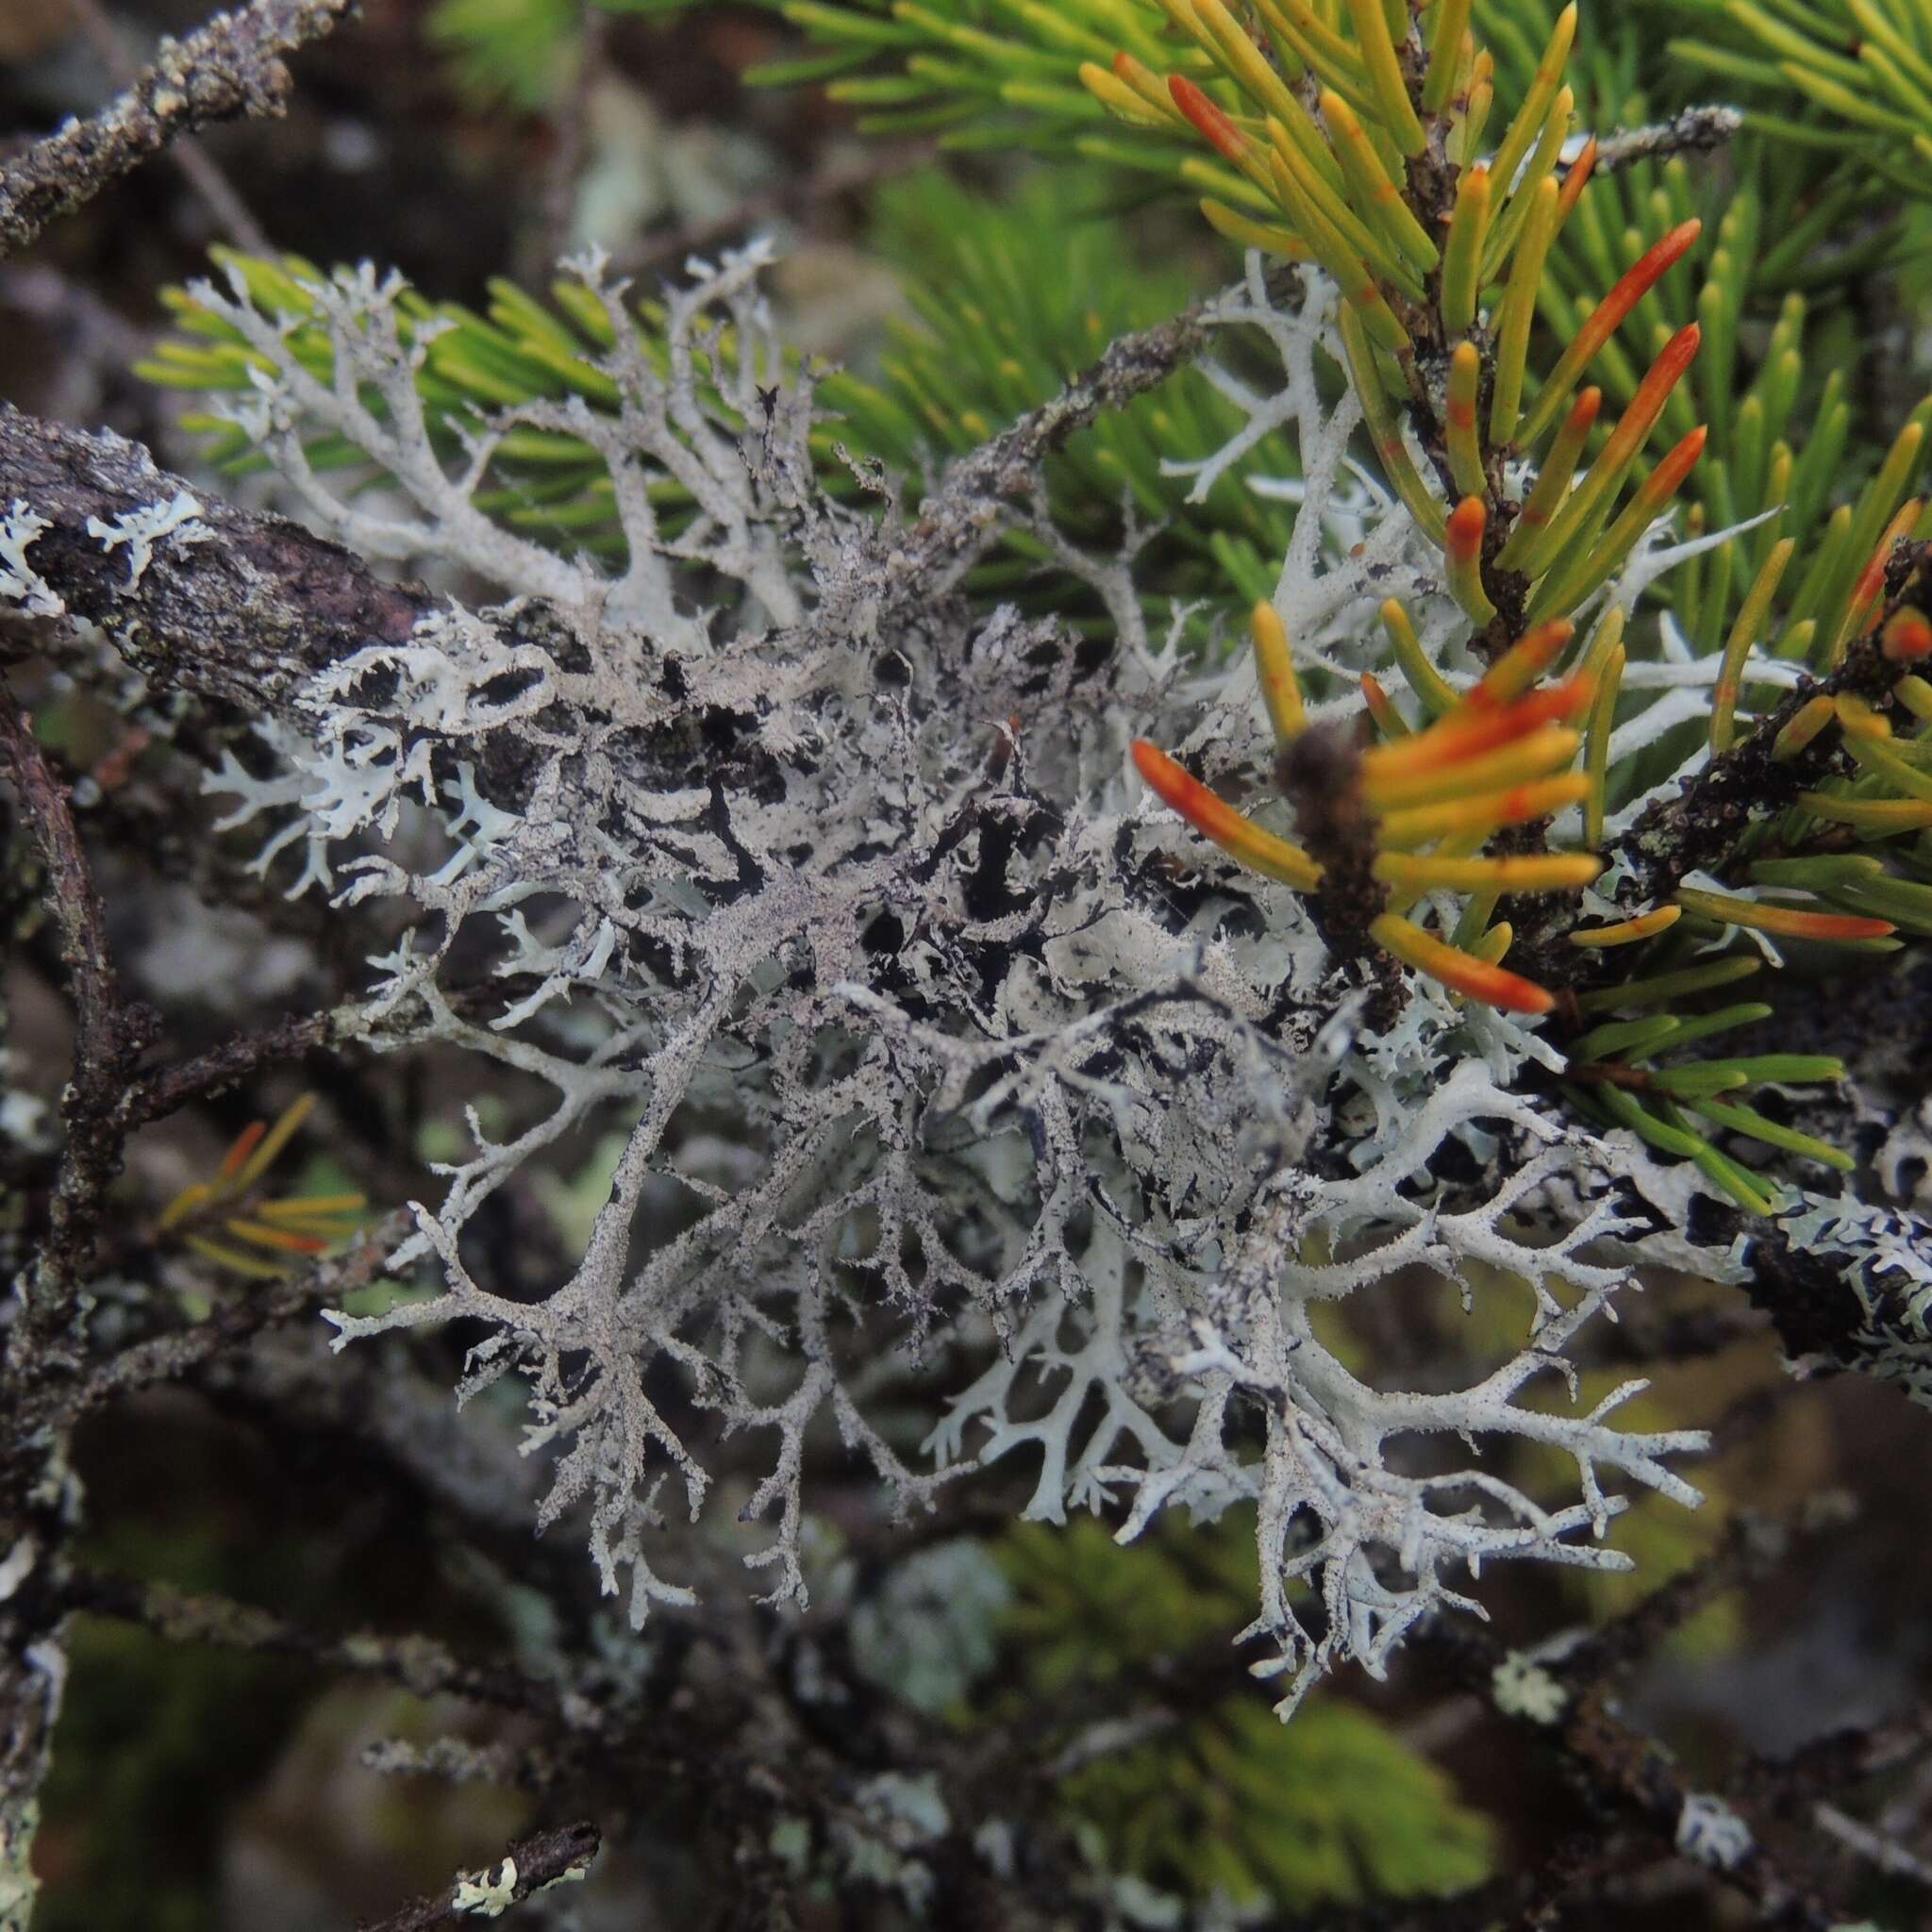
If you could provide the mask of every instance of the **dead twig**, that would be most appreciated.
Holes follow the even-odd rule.
[[[75,209],[154,156],[179,135],[210,123],[245,116],[279,115],[292,85],[283,56],[330,31],[352,8],[355,0],[256,0],[241,12],[219,15],[184,41],[163,40],[155,59],[123,93],[89,120],[71,123],[0,168],[0,258],[14,254],[36,239],[49,223]]]
[[[63,1420],[71,1420],[108,1402],[158,1383],[179,1379],[209,1359],[236,1349],[263,1331],[370,1285],[381,1274],[389,1253],[408,1230],[408,1219],[399,1211],[366,1231],[360,1242],[338,1256],[321,1257],[306,1268],[221,1303],[208,1318],[179,1331],[146,1339],[94,1365],[77,1384],[61,1393],[57,1405]]]
[[[1640,161],[1687,152],[1714,150],[1734,139],[1743,126],[1743,115],[1732,107],[1708,105],[1687,108],[1666,122],[1618,131],[1600,141],[1594,172],[1610,173]]]
[[[330,1044],[338,1017],[333,1011],[325,1010],[281,1021],[271,1027],[235,1036],[192,1058],[146,1074],[125,1090],[114,1113],[117,1122],[126,1132],[171,1115],[194,1099],[217,1092],[266,1066],[300,1058]]]
[[[478,1914],[493,1917],[550,1885],[582,1877],[601,1847],[601,1833],[593,1824],[583,1821],[537,1831],[512,1844],[498,1864],[479,1873],[459,1874],[441,1894],[424,1895],[377,1921],[359,1921],[358,1932],[433,1932],[434,1927],[474,1924]]]
[[[4,1380],[11,1391],[35,1372],[65,1323],[87,1274],[100,1203],[121,1169],[125,1134],[113,1117],[133,1064],[153,1038],[158,1022],[149,1008],[122,1001],[110,955],[103,909],[93,886],[66,789],[55,775],[33,733],[30,718],[8,696],[0,703],[0,774],[9,784],[43,872],[45,895],[57,924],[60,956],[69,972],[75,1019],[73,1068],[61,1107],[67,1135],[50,1204],[48,1229],[18,1286],[23,1307],[8,1341]]]
[[[229,242],[250,254],[272,254],[272,244],[224,172],[197,138],[185,132],[175,137],[170,153],[173,163],[206,205]],[[142,79],[139,64],[128,53],[117,28],[99,0],[68,0],[66,4],[118,87],[136,88]]]

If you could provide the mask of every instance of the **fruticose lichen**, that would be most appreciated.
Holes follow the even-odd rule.
[[[1601,1540],[1628,1482],[1696,1501],[1671,1463],[1703,1439],[1625,1432],[1613,1419],[1635,1381],[1581,1415],[1522,1400],[1620,1291],[1646,1227],[1614,1183],[1629,1158],[1519,1087],[1518,1074],[1557,1060],[1534,1026],[1410,980],[1393,1020],[1374,1027],[1294,896],[1214,861],[1141,795],[1124,762],[1129,738],[1150,728],[1226,775],[1266,759],[1248,669],[1220,670],[1149,634],[1122,564],[1075,557],[1119,624],[1108,653],[1006,608],[977,616],[942,574],[916,573],[934,538],[858,465],[858,499],[828,497],[808,456],[812,381],[773,341],[754,251],[691,269],[653,360],[597,260],[574,265],[608,322],[607,413],[568,399],[477,414],[458,451],[433,436],[415,386],[427,331],[398,326],[398,282],[347,272],[309,291],[336,348],[333,381],[306,367],[240,279],[195,292],[260,358],[254,392],[229,407],[315,520],[372,556],[461,566],[501,595],[336,662],[261,731],[276,767],[264,778],[232,756],[210,782],[268,832],[262,863],[302,845],[292,887],[415,908],[348,1025],[382,1048],[437,1040],[514,1071],[550,1097],[455,1164],[394,1263],[434,1260],[443,1291],[376,1315],[334,1315],[341,1341],[462,1316],[481,1321],[462,1392],[522,1377],[531,1450],[556,1455],[542,1523],[587,1505],[592,1557],[635,1620],[692,1591],[648,1553],[668,1491],[696,1518],[711,1487],[698,1454],[652,1392],[668,1370],[691,1409],[772,1439],[771,1466],[741,1513],[774,1527],[752,1557],[778,1601],[805,1598],[799,1540],[806,1435],[824,1421],[907,1507],[1020,1450],[1037,1466],[1028,1517],[1112,1506],[1131,1539],[1166,1509],[1257,1511],[1266,1674],[1285,1677],[1284,1711],[1338,1658],[1378,1671],[1403,1635],[1496,1559],[1621,1566]],[[1302,508],[1274,600],[1311,666],[1356,668],[1376,600],[1401,590],[1452,679],[1475,671],[1409,516],[1349,458],[1357,404],[1334,394],[1334,294],[1314,273],[1278,303],[1255,272],[1216,321],[1263,334],[1282,366],[1251,432],[1291,439]],[[1323,1342],[1312,1311],[1354,1293],[1403,1295],[1415,1270],[1470,1288],[1473,1263],[1535,1286],[1535,1331],[1469,1388],[1416,1391],[1371,1387]],[[626,1137],[582,1259],[536,1301],[502,1295],[463,1229],[508,1175],[581,1126]],[[508,532],[475,502],[504,438],[566,432],[601,453],[625,544],[613,569]],[[1574,1460],[1576,1499],[1546,1507],[1497,1474],[1479,1444],[1501,1436],[1552,1444]],[[917,1454],[887,1436],[869,1405],[907,1375],[943,1397],[943,1419]],[[325,428],[361,447],[391,482],[384,495],[335,493],[305,448]],[[503,987],[494,1002],[453,1001],[447,974],[458,943]],[[1412,1463],[1419,1437],[1469,1442],[1466,1465]],[[1650,545],[1632,563],[1625,600],[1669,559]],[[1699,673],[1666,660],[1656,710]]]

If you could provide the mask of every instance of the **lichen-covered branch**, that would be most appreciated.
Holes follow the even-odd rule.
[[[228,178],[195,134],[184,130],[175,132],[169,143],[171,162],[194,190],[227,240],[236,246],[257,253],[268,253],[273,246]],[[120,28],[101,0],[67,0],[68,6],[117,86],[137,89],[142,85],[142,72],[125,45]]]
[[[197,494],[184,479],[160,470],[144,448],[109,434],[92,435],[0,406],[0,515],[13,518],[32,577],[10,601],[38,623],[82,617],[103,625],[137,670],[162,690],[180,690],[234,706],[251,716],[286,708],[300,681],[374,641],[398,642],[439,606],[425,592],[382,580],[350,552],[283,518],[246,511]]]
[[[588,1821],[534,1831],[512,1844],[496,1863],[478,1871],[458,1874],[444,1892],[421,1897],[376,1920],[364,1922],[358,1932],[434,1932],[437,1927],[472,1925],[479,1919],[495,1919],[539,1891],[585,1878],[602,1845],[602,1833]]]
[[[974,617],[949,590],[1007,520],[1028,521],[1039,458],[1062,435],[1241,326],[1274,344],[1284,376],[1248,432],[1293,437],[1306,497],[1277,597],[1306,660],[1352,677],[1379,599],[1404,585],[1438,639],[1436,592],[1409,518],[1352,465],[1357,404],[1333,401],[1332,294],[1305,275],[1283,296],[1262,277],[1114,350],[1060,398],[953,470],[911,524],[856,516],[819,497],[803,447],[810,392],[778,384],[749,256],[674,299],[667,376],[613,332],[614,416],[547,401],[479,414],[462,449],[436,445],[413,397],[418,353],[395,324],[398,285],[361,272],[314,291],[344,358],[333,386],[301,364],[237,282],[198,291],[270,372],[238,409],[319,518],[396,558],[450,545],[520,601],[471,613],[385,584],[292,526],[193,501],[124,448],[0,428],[45,468],[64,446],[88,484],[20,534],[17,602],[87,608],[158,683],[256,705],[286,776],[226,759],[216,784],[271,833],[262,857],[306,850],[296,885],[414,902],[435,922],[397,949],[338,1041],[440,1041],[538,1078],[554,1105],[506,1145],[482,1138],[404,1251],[441,1262],[446,1293],[379,1317],[339,1318],[344,1337],[471,1314],[499,1332],[472,1357],[473,1388],[516,1369],[558,1460],[542,1520],[588,1503],[605,1588],[629,1569],[633,1615],[689,1596],[644,1558],[667,1477],[702,1512],[709,1478],[642,1375],[661,1361],[697,1404],[774,1442],[753,1508],[773,1518],[775,1593],[799,1598],[804,1434],[823,1414],[907,1503],[929,1502],[938,1481],[1023,1452],[1040,1457],[1033,1514],[1125,1498],[1129,1534],[1167,1508],[1261,1505],[1263,1617],[1291,1695],[1342,1657],[1375,1668],[1422,1619],[1462,1602],[1446,1571],[1508,1556],[1598,1564],[1609,1473],[1691,1501],[1664,1460],[1700,1439],[1632,1437],[1598,1410],[1553,1422],[1516,1400],[1624,1278],[1608,1256],[1642,1245],[1597,1147],[1511,1085],[1561,1063],[1534,1035],[1413,988],[1393,1029],[1349,1045],[1357,992],[1291,899],[1262,896],[1134,815],[1118,773],[1123,733],[1165,708],[1180,743],[1229,784],[1266,758],[1238,669],[1218,687],[1188,685],[1103,558],[1079,563],[1122,619],[1114,657],[1082,673],[1050,626]],[[1540,1285],[1535,1345],[1468,1391],[1401,1399],[1358,1383],[1321,1343],[1306,1310],[1420,1263],[1457,1279],[1475,1261]],[[590,1252],[543,1302],[509,1301],[458,1252],[462,1226],[525,1161],[594,1120],[626,1137]],[[617,576],[492,533],[471,503],[497,441],[523,426],[580,436],[608,460],[628,552]],[[883,1307],[924,1328],[967,1311],[1005,1346],[952,1401],[921,1470],[878,1437],[848,1383],[847,1357]],[[1387,1470],[1384,1440],[1420,1430],[1552,1441],[1574,1457],[1583,1500],[1549,1510],[1476,1466],[1417,1483]],[[769,1153],[761,1172],[696,1174],[708,1213],[675,1239],[638,1245],[638,1204],[663,1182],[691,1183],[675,1127],[683,1108],[751,1106]],[[377,519],[307,461],[318,428],[359,441],[400,487]],[[722,313],[734,330],[721,381],[751,427],[735,438],[694,411],[678,369]],[[495,921],[500,1007],[458,1004],[439,974],[460,931]],[[1452,1141],[1510,1164],[1467,1194],[1420,1179]],[[391,849],[405,802],[434,813],[449,843],[427,862]],[[693,527],[669,534],[644,483],[661,468],[703,508]],[[223,617],[243,600],[289,641],[263,658]],[[696,563],[743,594],[700,617],[679,573]],[[754,1334],[797,1351],[790,1378],[754,1369]],[[595,1042],[550,1022],[574,992],[598,1015]],[[1289,1586],[1318,1581],[1325,1614],[1306,1625]],[[578,271],[616,324],[624,313],[594,261]],[[782,529],[804,563],[787,583],[769,532]],[[1269,1445],[1257,1463],[1231,1447],[1260,1421]],[[1039,1376],[1058,1391],[1044,1414],[1024,1400]],[[566,1380],[557,1364],[582,1351],[595,1373]],[[102,568],[142,544],[126,582]]]
[[[1737,108],[1721,105],[1697,105],[1683,109],[1667,121],[1617,131],[1601,138],[1595,165],[1599,172],[1608,173],[1643,161],[1683,153],[1713,150],[1726,145],[1743,128],[1744,117]]]
[[[85,1286],[99,1202],[120,1171],[125,1131],[113,1116],[133,1064],[154,1035],[157,1023],[149,1009],[125,1002],[119,991],[102,908],[93,886],[65,787],[56,778],[33,734],[32,723],[0,684],[0,778],[9,786],[41,861],[45,892],[58,931],[61,958],[68,969],[75,1016],[73,1071],[61,1103],[67,1137],[50,1203],[48,1231],[15,1289],[21,1305],[7,1340],[0,1383],[17,1401],[28,1378],[43,1370],[42,1354],[57,1344],[75,1297]]]
[[[975,451],[952,465],[908,537],[905,589],[949,583],[982,552],[1003,513],[1037,491],[1041,463],[1080,429],[1160,385],[1208,349],[1226,306],[1242,292],[1238,287],[1196,302],[1161,324],[1115,338],[1095,361],[1050,401],[1027,412]],[[1269,281],[1277,293],[1289,285],[1279,271]]]
[[[407,1229],[399,1216],[378,1223],[341,1255],[324,1257],[247,1292],[224,1299],[207,1318],[189,1326],[136,1342],[95,1362],[76,1384],[56,1388],[49,1402],[29,1399],[27,1409],[48,1407],[66,1424],[89,1410],[159,1383],[180,1380],[219,1356],[240,1349],[256,1336],[365,1288],[383,1273],[391,1249]]]
[[[281,112],[291,85],[285,56],[325,34],[353,10],[355,0],[255,0],[238,12],[220,14],[182,42],[164,41],[155,60],[125,92],[87,121],[75,121],[0,166],[0,259],[29,244],[50,222],[76,208],[158,153],[174,136],[217,121]]]
[[[478,414],[453,448],[423,416],[396,281],[347,271],[311,291],[339,356],[333,380],[298,358],[238,277],[196,294],[258,357],[261,378],[231,408],[321,522],[391,558],[437,551],[494,575],[514,604],[477,611],[418,604],[407,632],[323,626],[262,698],[275,771],[227,756],[212,783],[267,832],[261,863],[302,852],[293,886],[423,909],[337,1037],[380,1047],[433,1040],[535,1078],[553,1098],[505,1144],[480,1134],[401,1252],[441,1268],[440,1297],[335,1320],[344,1339],[470,1315],[486,1324],[465,1386],[517,1373],[530,1392],[533,1446],[556,1451],[540,1523],[583,1508],[604,1589],[627,1587],[633,1621],[692,1591],[656,1568],[667,1489],[698,1516],[711,1488],[688,1415],[708,1412],[771,1447],[748,1507],[774,1533],[753,1558],[778,1601],[802,1601],[807,1435],[826,1422],[906,1507],[1005,1457],[1037,1457],[1033,1515],[1124,1501],[1129,1536],[1169,1509],[1261,1505],[1262,1620],[1292,1702],[1322,1670],[1350,1657],[1375,1670],[1423,1618],[1464,1602],[1446,1572],[1505,1557],[1613,1566],[1595,1540],[1621,1504],[1609,1477],[1693,1499],[1665,1462],[1701,1439],[1624,1432],[1607,1405],[1557,1419],[1516,1399],[1624,1280],[1591,1251],[1624,1229],[1593,1145],[1507,1090],[1536,1040],[1418,988],[1392,1035],[1351,1050],[1355,987],[1300,912],[1182,856],[1123,783],[1126,734],[1162,710],[1232,773],[1257,742],[1146,629],[1124,572],[1107,558],[1076,561],[1121,619],[1113,654],[1083,662],[1054,625],[971,610],[951,586],[1008,522],[1031,519],[1041,455],[1233,327],[1255,328],[1283,369],[1247,435],[1295,438],[1307,503],[1282,577],[1307,648],[1346,661],[1361,614],[1391,581],[1422,585],[1406,519],[1362,486],[1349,452],[1357,407],[1334,400],[1333,295],[1315,278],[1263,278],[1112,350],[1058,401],[952,471],[911,523],[828,501],[808,459],[809,382],[784,377],[749,253],[672,295],[661,364],[646,358],[598,261],[573,265],[611,323],[607,413],[545,399]],[[1358,1382],[1316,1337],[1307,1311],[1420,1264],[1454,1277],[1476,1261],[1583,1290],[1575,1307],[1540,1285],[1539,1338],[1465,1391],[1400,1398]],[[587,1253],[539,1298],[511,1299],[461,1233],[499,1188],[560,1138],[594,1122],[623,1142]],[[493,528],[474,501],[501,439],[529,428],[578,438],[608,464],[625,554],[613,573]],[[914,1460],[879,1430],[860,1368],[899,1322],[917,1339],[941,1326],[982,1364]],[[1549,1509],[1480,1467],[1415,1479],[1391,1469],[1384,1443],[1415,1431],[1547,1441],[1574,1457],[1584,1500]],[[168,587],[128,639],[154,676],[218,693],[252,674],[234,647],[210,673],[154,641],[185,633],[204,544],[148,525],[147,581]],[[44,599],[98,575],[69,514],[17,546]],[[1466,1193],[1423,1181],[1440,1147],[1462,1139],[1516,1152],[1516,1181]],[[362,446],[397,488],[377,512],[307,457],[319,428]],[[724,1112],[758,1123],[754,1162],[687,1149],[680,1122]],[[695,1189],[706,1212],[659,1238],[639,1212],[665,1185]],[[459,1008],[442,976],[454,946],[482,944],[467,970],[504,993]],[[690,385],[701,347],[740,430]],[[399,841],[407,807],[441,828],[440,849]],[[660,476],[695,505],[694,522],[666,526]],[[1305,1575],[1324,1598],[1319,1628],[1291,1600]],[[1384,1124],[1363,1141],[1349,1095],[1370,1096]],[[1464,1037],[1481,1047],[1445,1080],[1442,1058]],[[1582,1204],[1554,1227],[1558,1184]]]
[[[1811,394],[1790,303],[1771,331],[1750,446],[1673,527],[1710,398],[1684,381],[1707,329],[1714,382],[1761,357],[1757,234],[1734,211],[1703,267],[1678,156],[1726,142],[1740,117],[1694,108],[1655,127],[1571,138],[1611,68],[1562,85],[1578,14],[1563,8],[1517,113],[1490,125],[1496,89],[1461,9],[1291,8],[1312,77],[1287,92],[1243,10],[1170,8],[1166,30],[1080,78],[1123,116],[1124,141],[1198,132],[1215,225],[1256,245],[1238,282],[1101,348],[1058,395],[938,467],[914,509],[907,477],[853,458],[761,292],[767,247],[692,263],[643,304],[595,251],[565,264],[554,305],[498,288],[490,324],[418,300],[396,274],[218,258],[179,350],[185,380],[222,372],[223,454],[261,458],[299,524],[222,501],[114,438],[0,412],[0,641],[49,659],[123,728],[92,759],[145,801],[117,814],[113,783],[78,820],[24,719],[0,714],[18,896],[42,874],[77,1018],[58,1149],[23,1095],[5,1153],[45,1227],[8,1314],[0,1452],[0,1932],[22,1932],[26,1863],[78,1613],[470,1701],[511,1722],[487,1743],[378,1746],[388,1771],[503,1779],[593,1818],[533,1835],[377,1924],[395,1932],[495,1917],[581,1875],[600,1832],[690,1823],[741,1916],[774,1927],[871,1887],[913,1917],[1208,1932],[1224,1896],[1136,1904],[1068,1807],[1080,1775],[1229,1708],[1411,1656],[1461,1683],[1417,1729],[1513,1725],[1587,1827],[1519,1881],[1341,1927],[1551,1924],[1584,1892],[1667,1862],[1806,1932],[1850,1913],[1772,1819],[1882,1859],[1884,1837],[1814,1808],[1908,1748],[1877,1733],[1702,1789],[1618,1706],[1620,1679],[1720,1588],[1747,1580],[1763,1524],[1623,1615],[1528,1653],[1486,1639],[1494,1566],[1607,1574],[1700,1504],[1696,1461],[1772,1399],[1754,1389],[1714,1420],[1644,1401],[1646,1366],[1767,1317],[1797,1371],[1846,1367],[1932,1403],[1924,1072],[1839,1083],[1790,1051],[1768,1071],[1674,1058],[1727,1027],[1780,1023],[1702,996],[1784,961],[1770,935],[1880,946],[1932,927],[1925,846],[1880,871],[1883,919],[1762,902],[1747,924],[1730,887],[1808,891],[1879,821],[1916,833],[1929,794],[1911,719],[1932,718],[1915,422],[1812,572],[1810,626],[1766,649]],[[281,1441],[356,1446],[350,1482],[423,1530],[501,1652],[476,1659],[429,1632],[340,1635],[74,1562],[78,1488],[64,1460],[75,1426],[164,1381]],[[1089,1513],[1122,1543],[1220,1520],[1241,1550],[1237,1609],[1151,1671],[1013,1678],[958,1724],[863,1654],[902,1588],[897,1518],[936,1550],[999,1495],[1033,1524]],[[324,1008],[143,1067],[150,1025],[122,996],[80,834],[97,855],[271,893],[309,945]],[[409,1196],[344,1252],[268,1198],[247,1136],[166,1211],[105,1232],[128,1136],[280,1063],[325,1054],[355,1180]],[[0,168],[0,254],[173,132],[224,112],[274,111],[282,58],[349,0],[262,0],[165,51],[94,120]],[[1174,456],[1068,443],[1191,364],[1214,392],[1217,422]],[[1742,1291],[1624,1337],[1598,1336],[1657,1266]],[[1254,658],[1176,606],[1209,558],[1253,605]],[[1171,482],[1291,507],[1236,538],[1218,511],[1150,532]],[[181,1279],[172,1245],[217,1224],[245,1293]],[[978,1612],[986,1685],[1024,1586]],[[1737,562],[1767,562],[1727,646]]]

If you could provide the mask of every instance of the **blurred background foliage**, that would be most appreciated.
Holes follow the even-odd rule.
[[[1286,1728],[1246,1687],[1225,1690],[1228,1634],[1241,1625],[1257,1587],[1252,1517],[1243,1509],[1207,1529],[1168,1527],[1123,1548],[1091,1517],[1058,1528],[1024,1523],[999,1540],[992,1551],[1015,1595],[1005,1616],[1012,1674],[993,1706],[1014,1707],[1087,1693],[1096,1724],[1122,1700],[1120,1684],[1168,1673],[1167,1709],[1148,1722],[1144,1740],[1071,1768],[1059,1787],[1068,1811],[1096,1834],[1109,1864],[1160,1890],[1201,1903],[1220,1893],[1238,1906],[1289,1910],[1463,1890],[1489,1875],[1495,1827],[1457,1795],[1452,1782],[1375,1715],[1335,1695],[1316,1695]]]

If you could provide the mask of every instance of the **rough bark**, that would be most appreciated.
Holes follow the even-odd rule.
[[[131,663],[158,688],[181,690],[257,714],[287,709],[301,680],[369,641],[399,642],[439,602],[419,587],[385,582],[350,552],[283,517],[237,509],[158,467],[144,447],[110,434],[92,434],[0,407],[0,505],[24,502],[51,525],[31,544],[30,562],[74,617],[92,620],[109,633]],[[107,548],[88,528],[170,501],[185,491],[195,497],[209,537],[191,544],[163,539],[134,581],[125,550]]]

